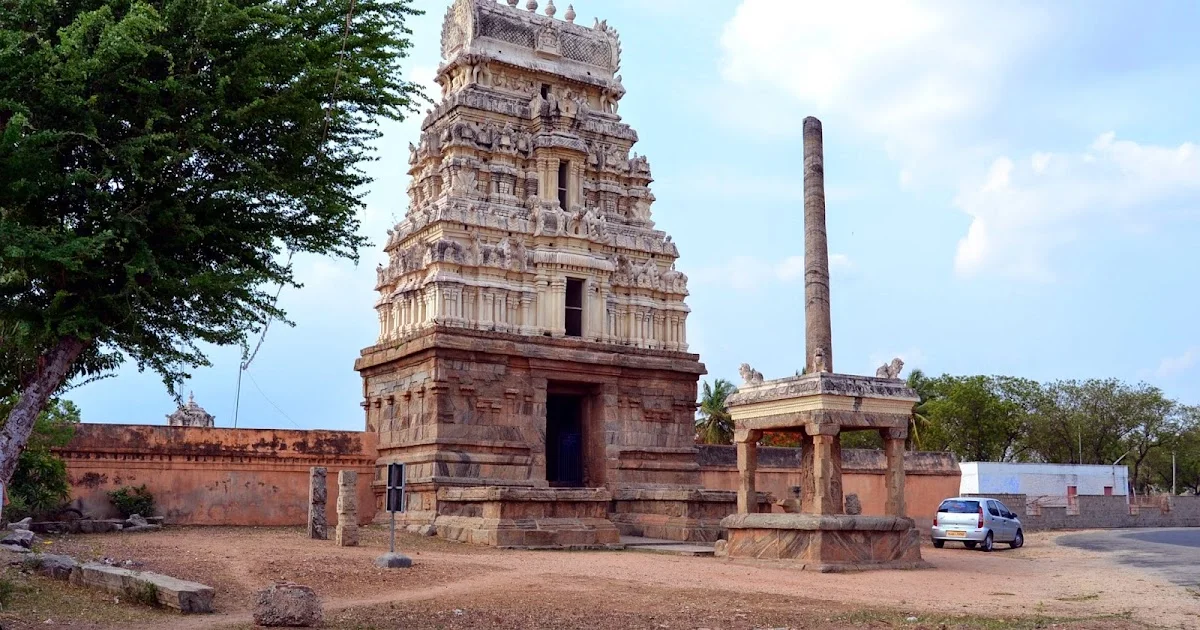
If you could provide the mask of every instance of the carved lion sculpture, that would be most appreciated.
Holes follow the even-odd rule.
[[[743,380],[744,384],[751,385],[761,384],[763,381],[763,376],[760,371],[754,370],[748,363],[742,363],[739,369],[739,372]]]
[[[876,372],[876,378],[897,379],[904,366],[904,362],[899,358],[894,358],[889,364],[885,364],[878,368]]]

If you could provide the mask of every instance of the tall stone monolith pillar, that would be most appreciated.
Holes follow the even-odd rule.
[[[336,528],[336,545],[341,546],[358,546],[357,501],[357,472],[344,470],[339,472],[338,479],[338,493],[337,506],[338,522]]]
[[[826,227],[823,158],[823,138],[821,121],[814,117],[806,117],[803,122],[804,170],[805,296],[806,364],[808,373],[833,372],[829,277],[829,260]]]
[[[327,501],[327,469],[323,467],[310,467],[310,500],[308,520],[308,534],[311,539],[328,540],[326,509]]]

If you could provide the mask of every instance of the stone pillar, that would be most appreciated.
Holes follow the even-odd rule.
[[[739,485],[737,499],[737,509],[739,514],[755,513],[757,509],[756,479],[757,459],[757,443],[762,437],[762,431],[740,429],[735,432],[735,438],[739,476]]]
[[[310,500],[308,522],[308,534],[311,539],[322,540],[328,540],[326,509],[327,499],[327,469],[323,467],[310,467]],[[369,404],[364,404],[367,411],[369,424],[370,411]]]
[[[833,372],[833,367],[827,237],[826,233],[822,127],[820,121],[813,117],[806,117],[803,122],[804,166],[805,289],[806,366],[809,374],[821,371]],[[818,366],[815,358],[818,352],[824,355],[823,366]]]
[[[882,431],[885,443],[886,464],[885,483],[887,495],[885,515],[901,517],[906,516],[904,459],[905,453],[905,436],[895,429]]]
[[[336,545],[341,546],[358,546],[357,501],[357,471],[341,470],[338,476],[339,493],[337,503],[338,522],[336,528]]]
[[[806,430],[812,437],[812,492],[811,503],[807,501],[810,513],[821,514],[841,514],[843,509],[841,474],[841,450],[837,427],[814,427],[809,426]]]

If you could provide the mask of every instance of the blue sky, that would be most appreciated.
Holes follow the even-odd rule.
[[[866,375],[894,355],[927,372],[1006,374],[1040,379],[1108,377],[1150,382],[1189,405],[1200,403],[1200,87],[1199,3],[1090,2],[805,2],[794,0],[581,0],[574,5],[583,25],[604,17],[622,33],[625,96],[620,112],[642,137],[635,150],[649,157],[655,177],[653,217],[681,248],[679,268],[691,277],[689,338],[711,374],[736,381],[738,364],[747,361],[770,378],[790,375],[803,364],[801,119],[814,114],[824,122],[835,369]],[[364,251],[361,263],[303,257],[295,260],[305,288],[284,291],[280,301],[296,326],[273,326],[241,389],[239,427],[363,429],[360,380],[352,368],[356,355],[376,338],[374,266],[383,256],[377,246]],[[174,406],[157,376],[128,366],[116,376],[69,392],[89,422],[161,423]],[[417,137],[419,118],[385,126],[362,228],[378,245],[407,208],[407,145]],[[222,426],[232,426],[239,349],[214,349],[211,368],[196,370],[188,387]],[[411,78],[429,86],[439,60],[441,23],[448,0],[417,0],[427,14],[410,22],[416,47],[407,69]]]

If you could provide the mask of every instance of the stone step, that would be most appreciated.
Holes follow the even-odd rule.
[[[71,575],[71,582],[77,585],[101,589],[127,596],[135,596],[153,587],[157,603],[176,609],[184,613],[211,613],[215,590],[211,587],[155,573],[138,571],[96,563],[87,563],[76,568]]]
[[[674,555],[700,557],[712,557],[714,553],[714,545],[705,543],[673,541],[673,540],[632,536],[622,536],[620,541],[628,550]]]

